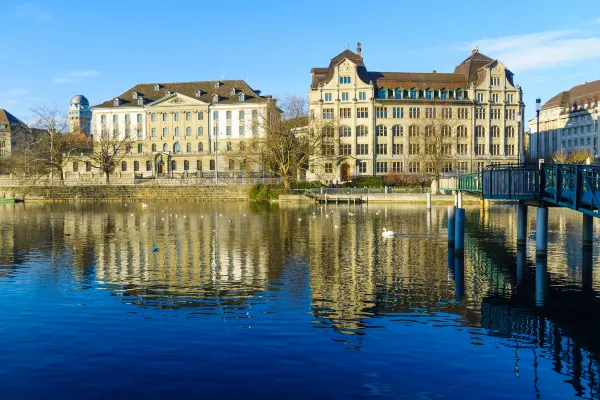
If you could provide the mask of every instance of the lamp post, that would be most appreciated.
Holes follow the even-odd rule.
[[[214,147],[215,153],[215,184],[218,184],[218,138],[218,127],[215,131],[215,139],[214,143],[215,149]]]
[[[594,123],[594,127],[593,148],[593,161],[594,165],[596,163],[597,155],[597,146],[598,148],[597,139],[597,125],[598,113],[598,109],[595,109],[592,114],[592,116]]]
[[[541,140],[540,125],[539,120],[541,108],[541,99],[537,97],[536,102],[536,116],[537,120],[536,137],[536,154],[539,164],[539,160],[541,153],[541,148],[540,143],[541,145]]]
[[[521,149],[523,145],[523,141],[521,133],[521,123],[522,113],[520,108],[519,107],[519,112],[517,116],[517,149],[518,155],[517,164],[521,164],[522,163],[521,156]]]

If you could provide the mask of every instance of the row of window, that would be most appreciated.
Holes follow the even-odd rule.
[[[192,127],[185,127],[185,137],[192,137]],[[239,135],[243,135],[247,134],[245,126],[239,126],[238,131]],[[198,127],[196,132],[197,136],[204,136],[204,127]],[[169,137],[169,129],[165,127],[162,130],[162,137]],[[226,126],[225,133],[227,136],[232,135],[232,126]],[[173,132],[175,137],[180,137],[180,127],[175,127]],[[255,136],[258,132],[258,126],[254,125],[251,128],[251,133]],[[157,128],[151,128],[150,135],[152,137],[157,137]],[[219,129],[216,125],[213,129],[213,135],[217,136]],[[223,134],[223,132],[220,133]]]
[[[390,162],[386,161],[377,161],[375,165],[376,173],[380,174],[393,173],[400,173],[404,172],[411,173],[420,173],[422,168],[425,173],[434,173],[434,166],[430,163],[424,163],[411,161],[406,163],[406,167],[402,161],[394,161]],[[469,162],[463,161],[459,161],[454,163],[450,162],[445,163],[442,167],[442,172],[446,173],[455,172],[464,173],[468,171],[469,166]],[[367,161],[359,161],[357,164],[357,172],[360,174],[367,174]],[[324,163],[324,169],[326,173],[333,173],[333,163]],[[477,162],[477,170],[483,170],[485,166],[486,162]],[[492,162],[489,164],[499,164],[496,162]]]
[[[177,112],[173,112],[173,121],[179,121],[182,113],[186,121],[192,121],[192,112],[187,112],[183,113]],[[169,121],[169,113],[165,112],[160,114],[162,121]],[[238,113],[239,120],[245,120],[246,114],[244,110],[240,110]],[[251,116],[254,121],[258,118],[258,110],[251,110]],[[197,120],[204,120],[204,112],[200,110],[197,114]],[[225,111],[225,117],[228,121],[232,119],[232,111]],[[119,122],[119,115],[113,113],[112,122],[115,124]],[[150,116],[152,122],[157,122],[157,113],[151,113]],[[219,111],[213,111],[213,120],[219,120]],[[101,115],[101,123],[106,125],[107,119],[107,115]],[[125,123],[130,122],[130,115],[125,113],[124,119]],[[138,123],[142,123],[142,114],[137,114],[136,118]]]
[[[424,117],[428,119],[435,119],[439,114],[442,118],[449,119],[454,118],[454,109],[449,107],[436,108],[434,107],[425,107]],[[391,107],[391,119],[397,119],[405,118],[404,107]],[[375,109],[375,118],[389,118],[390,114],[388,113],[389,107],[377,106]],[[413,119],[417,119],[421,118],[421,107],[408,107],[408,118]],[[352,118],[352,108],[348,107],[343,107],[339,109],[339,119],[348,119]],[[335,119],[335,108],[322,108],[322,119]],[[469,108],[456,108],[456,119],[469,119]],[[356,117],[360,119],[363,118],[369,118],[369,111],[368,107],[356,107]],[[502,115],[502,109],[490,109],[490,120],[500,120]],[[476,108],[475,113],[475,119],[486,119],[486,108]],[[516,120],[516,110],[505,110],[504,117],[507,120]],[[312,119],[315,119],[315,113],[312,109]]]
[[[178,165],[177,160],[170,160],[170,171],[175,171],[178,169]],[[128,172],[128,165],[129,165],[127,161],[121,161],[121,172]],[[202,160],[196,160],[196,171],[203,171],[203,165]],[[186,171],[190,170],[190,160],[183,160],[183,170]],[[140,171],[140,161],[133,161],[133,168],[134,172]],[[92,166],[90,162],[84,162],[84,167],[86,172],[92,172]],[[152,161],[145,161],[145,171],[152,171]],[[73,172],[79,172],[79,161],[74,161],[72,165]],[[209,160],[209,170],[214,171],[215,169],[215,160]],[[229,160],[229,170],[235,170],[235,160]],[[243,169],[243,165],[241,162],[239,165],[240,170]]]
[[[430,89],[421,90],[414,88],[406,90],[400,87],[393,89],[383,87],[378,90],[378,97],[382,99],[418,99],[422,98],[430,100],[436,99],[445,100],[452,98],[456,100],[463,100],[468,98],[468,92],[462,89],[453,90],[445,89],[436,90]]]
[[[442,144],[440,147],[435,144],[423,144],[412,143],[408,145],[408,155],[420,155],[422,148],[427,155],[440,154],[450,155],[454,152],[458,155],[469,155],[469,148],[468,144]],[[404,154],[404,144],[393,144],[390,148],[387,144],[381,143],[376,145],[376,155],[389,155],[389,148],[392,155],[400,155]],[[350,144],[340,144],[338,148],[338,155],[343,156],[347,156],[352,155],[352,148]],[[369,155],[369,144],[357,144],[356,149],[356,155]],[[334,145],[324,145],[322,148],[322,154],[325,156],[335,156],[336,154]],[[505,151],[503,155],[511,156],[515,156],[515,145],[509,144],[504,146]],[[475,155],[485,155],[486,148],[484,144],[479,144],[475,146]],[[500,144],[493,144],[490,148],[490,155],[500,155]]]
[[[381,137],[387,137],[389,131],[387,126],[381,125],[376,125],[376,136]],[[348,126],[341,126],[338,131],[340,138],[352,136],[352,128]],[[369,135],[368,126],[356,126],[356,137],[365,137]],[[404,135],[404,127],[400,125],[394,125],[391,129],[392,136],[396,137]],[[465,126],[457,126],[456,131],[457,137],[468,138],[468,128]],[[419,136],[421,127],[412,124],[408,129],[409,137]],[[441,126],[441,135],[448,138],[454,134],[452,126]],[[425,136],[435,136],[437,133],[437,127],[433,126],[426,126],[424,130]],[[335,132],[333,127],[322,127],[324,137],[333,137]],[[511,126],[505,127],[505,134],[506,138],[515,138],[515,129]],[[496,126],[491,126],[491,134],[493,138],[500,138],[500,127]],[[476,137],[481,138],[485,137],[485,127],[481,126],[476,126]]]

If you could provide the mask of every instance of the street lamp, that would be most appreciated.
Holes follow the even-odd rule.
[[[598,147],[597,140],[597,125],[598,113],[598,109],[595,109],[592,114],[592,119],[593,117],[594,124],[593,153],[594,159],[593,157],[593,161],[594,165],[596,163],[597,155],[597,145]]]
[[[538,160],[539,160],[541,153],[540,149],[541,147],[540,145],[541,141],[540,137],[541,137],[540,131],[539,120],[541,108],[541,99],[537,97],[536,102],[536,116],[537,120],[536,137],[536,153]]]

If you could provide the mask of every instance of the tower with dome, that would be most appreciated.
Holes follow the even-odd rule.
[[[69,116],[70,132],[80,132],[90,136],[91,133],[91,127],[92,113],[89,107],[89,102],[84,95],[76,95],[71,99],[69,111]]]

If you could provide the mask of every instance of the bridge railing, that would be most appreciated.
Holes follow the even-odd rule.
[[[482,173],[482,178],[483,182],[482,193],[483,197],[487,199],[507,199],[532,200],[536,198],[539,192],[539,172],[537,166],[532,164],[508,164],[504,165],[492,165],[487,167]]]
[[[483,186],[482,177],[482,172],[476,172],[458,177],[458,190],[464,192],[476,194],[481,194]]]
[[[542,166],[540,198],[549,203],[573,209],[593,216],[600,217],[600,166],[590,165],[556,164],[550,164]]]

